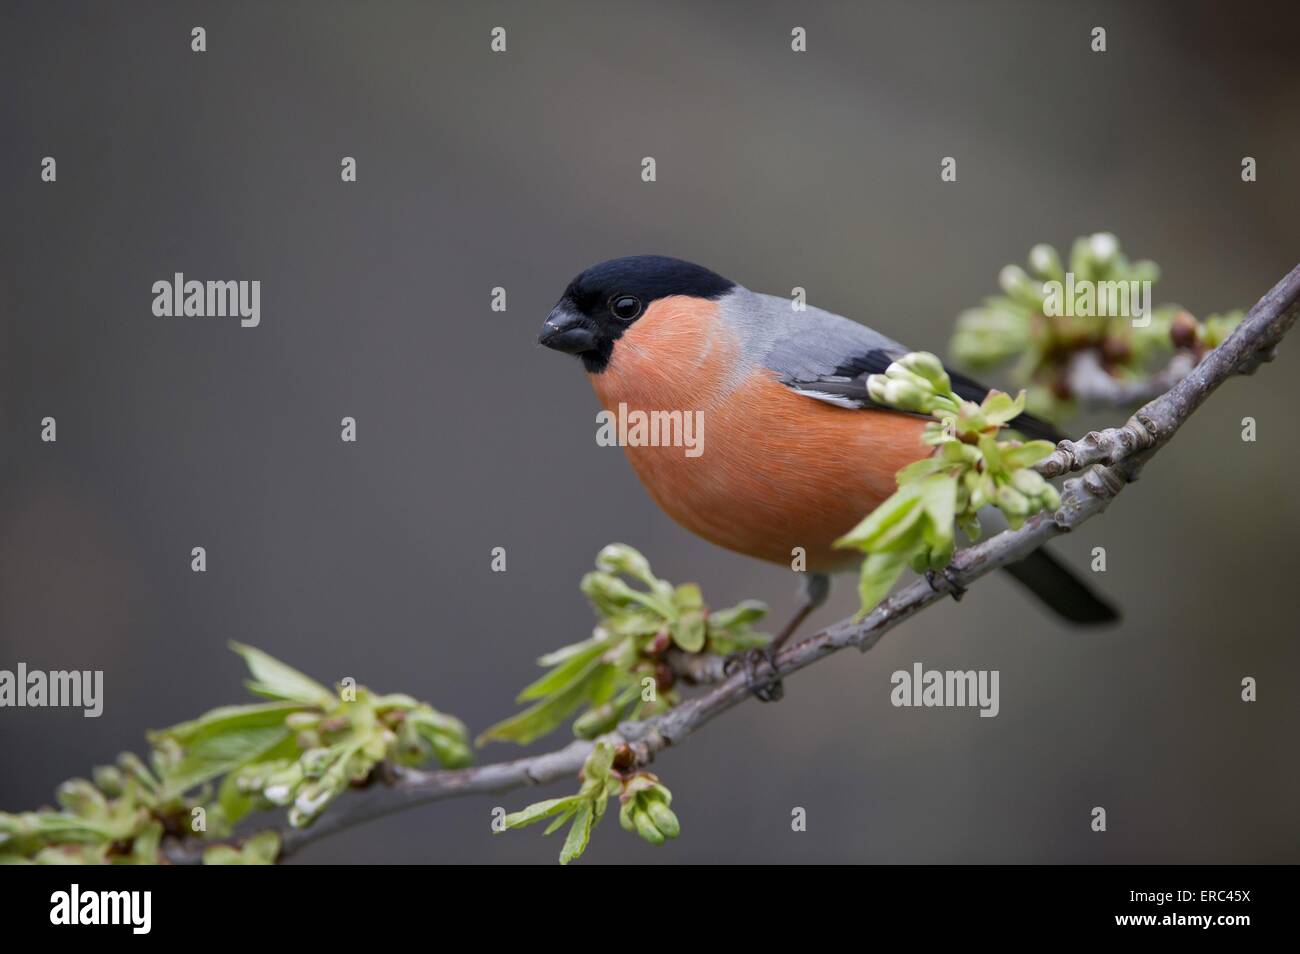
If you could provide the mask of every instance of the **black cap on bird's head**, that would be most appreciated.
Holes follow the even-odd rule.
[[[736,284],[703,267],[677,259],[660,256],[632,256],[606,261],[585,270],[572,281],[544,324],[538,340],[548,348],[579,356],[588,372],[599,373],[607,366],[616,340],[658,299],[676,295],[683,295],[714,300],[729,292]]]

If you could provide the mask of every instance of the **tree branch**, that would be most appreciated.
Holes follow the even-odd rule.
[[[1300,264],[1255,305],[1231,336],[1167,391],[1142,407],[1121,427],[1090,433],[1078,442],[1067,440],[1035,468],[1046,478],[1087,471],[1065,481],[1060,507],[1054,514],[1039,513],[1018,530],[1006,531],[956,553],[950,567],[950,580],[932,586],[920,579],[886,599],[863,619],[845,619],[783,649],[775,659],[776,671],[784,677],[847,647],[869,650],[888,632],[943,596],[952,585],[964,587],[995,569],[1020,560],[1053,537],[1068,532],[1101,512],[1222,382],[1235,375],[1252,373],[1261,362],[1271,360],[1275,347],[1300,315]],[[427,771],[391,767],[386,783],[373,784],[326,814],[312,827],[284,832],[282,857],[314,841],[366,821],[421,804],[463,795],[504,792],[576,775],[594,743],[577,741],[550,753],[467,769]],[[606,739],[629,746],[637,765],[647,765],[658,754],[750,696],[745,673],[725,674],[719,656],[685,658],[679,654],[673,662],[679,674],[697,683],[712,683],[711,688],[653,719],[623,724]],[[168,857],[179,863],[198,861],[206,844],[189,841],[168,844]]]
[[[1164,368],[1146,377],[1133,379],[1116,378],[1106,371],[1096,349],[1081,350],[1071,358],[1067,371],[1068,390],[1071,396],[1085,408],[1114,407],[1129,407],[1140,402],[1146,402],[1166,392],[1186,377],[1197,366],[1197,356],[1190,350],[1177,351]]]

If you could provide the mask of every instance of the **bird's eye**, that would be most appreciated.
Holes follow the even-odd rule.
[[[626,322],[634,319],[640,314],[642,307],[641,303],[636,297],[624,295],[613,298],[610,305],[612,313],[619,319]]]

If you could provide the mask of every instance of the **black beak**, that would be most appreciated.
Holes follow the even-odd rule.
[[[539,343],[549,348],[568,354],[579,354],[597,349],[597,338],[594,332],[589,329],[583,316],[573,311],[566,305],[562,303],[553,310],[544,324],[538,339]]]

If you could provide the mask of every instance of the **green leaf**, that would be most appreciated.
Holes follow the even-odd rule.
[[[583,854],[589,842],[594,817],[592,804],[587,800],[578,810],[560,854],[560,864],[565,865]]]
[[[991,424],[1005,424],[1017,416],[1023,411],[1026,398],[1024,390],[1014,399],[1009,395],[1000,391],[992,391],[986,398],[981,406],[981,410],[987,421]]]
[[[556,831],[567,823],[578,810],[583,800],[579,799],[560,813],[555,815],[552,821],[543,832],[543,836],[548,836]]]
[[[655,634],[664,628],[665,622],[664,617],[656,612],[622,610],[618,616],[606,616],[599,627],[614,636],[622,637],[631,636],[635,637]]]
[[[560,648],[538,658],[537,662],[539,666],[550,668],[576,655],[582,654],[592,646],[608,646],[609,642],[606,636],[598,635],[589,639]]]
[[[596,744],[585,761],[583,770],[584,778],[584,787],[589,787],[603,786],[610,774],[614,758],[614,747],[607,741],[603,741]]]
[[[249,864],[273,864],[278,857],[280,849],[280,837],[275,831],[267,831],[252,836],[243,845],[243,852]]]
[[[173,797],[190,788],[233,769],[257,760],[292,736],[284,721],[290,713],[301,711],[302,705],[279,702],[217,708],[210,711],[198,719],[163,730],[148,733],[151,743],[158,745],[169,739],[180,745],[183,755],[179,763],[168,768],[164,781],[164,797]]]
[[[932,474],[948,465],[948,462],[935,456],[931,456],[916,461],[902,468],[896,472],[896,482],[900,486],[917,481]],[[960,442],[950,442],[960,446]]]
[[[999,444],[991,435],[986,434],[979,437],[979,448],[985,459],[987,472],[998,474],[1006,472],[1006,466],[1003,460]]]
[[[623,717],[625,706],[608,702],[589,709],[575,720],[572,727],[573,732],[576,737],[584,739],[593,739],[614,729]]]
[[[559,665],[523,689],[516,698],[517,703],[538,699],[563,690],[571,683],[582,677],[592,661],[604,653],[611,646],[607,641],[592,643],[579,652],[571,655]]]
[[[625,544],[611,543],[603,548],[597,555],[595,562],[597,568],[605,572],[626,574],[647,583],[654,579],[649,563],[639,551]]]
[[[885,541],[895,539],[906,534],[923,512],[918,488],[914,483],[900,488],[854,528],[835,542],[834,546],[843,548],[854,547],[866,550],[878,550]]]
[[[978,464],[981,458],[979,450],[975,447],[955,439],[949,439],[943,443],[939,449],[938,456],[947,464],[965,466]]]
[[[706,620],[710,630],[725,629],[731,629],[737,626],[749,625],[760,620],[765,617],[768,611],[766,604],[756,600],[745,600],[732,607],[711,613]]]
[[[925,538],[930,545],[937,547],[952,541],[953,527],[956,514],[957,479],[946,474],[937,474],[924,479],[920,484],[923,504],[930,520],[925,532]]]
[[[243,863],[241,855],[235,848],[225,845],[215,845],[204,850],[203,857],[203,865],[238,865]]]
[[[704,605],[702,595],[699,585],[692,583],[685,583],[676,587],[674,593],[674,604],[680,610],[702,609]]]
[[[197,738],[254,727],[274,726],[283,724],[288,715],[303,709],[300,704],[284,702],[269,702],[215,708],[192,720],[159,730],[152,730],[147,733],[149,740],[156,746],[166,739],[176,740],[183,748]]]
[[[336,695],[314,680],[256,648],[233,642],[230,647],[243,657],[254,679],[248,687],[259,694],[328,709],[337,701]]]
[[[1000,451],[1004,465],[1009,469],[1013,470],[1032,466],[1055,451],[1057,445],[1045,440],[1035,440],[1023,444],[1017,447],[1002,445]]]
[[[218,789],[217,799],[223,817],[228,824],[233,825],[247,815],[256,805],[255,796],[251,793],[240,792],[238,784],[239,771],[230,771],[225,775]],[[279,743],[261,752],[255,757],[244,763],[241,768],[254,764],[295,759],[299,753],[298,746],[290,732]]]
[[[164,798],[174,797],[199,784],[253,762],[291,737],[289,730],[282,725],[244,729],[200,738],[187,749],[180,763],[170,769],[164,781]]]
[[[530,805],[518,812],[507,814],[504,819],[504,825],[507,830],[525,827],[558,813],[568,810],[575,810],[585,799],[577,795],[573,795],[560,798],[549,799]]]
[[[227,845],[215,845],[205,850],[202,861],[206,865],[267,865],[274,864],[280,852],[280,839],[275,831],[260,832],[246,840],[239,850]]]
[[[685,652],[698,653],[703,649],[706,637],[705,615],[701,610],[695,609],[684,612],[679,619],[670,624],[670,630],[674,643]]]
[[[908,563],[909,553],[871,553],[864,560],[860,571],[859,592],[861,607],[857,616],[860,620],[883,600]]]
[[[481,745],[492,739],[513,741],[526,744],[554,730],[586,700],[594,682],[605,665],[599,657],[589,661],[579,677],[571,682],[561,691],[527,709],[488,728],[476,739],[476,744]]]

